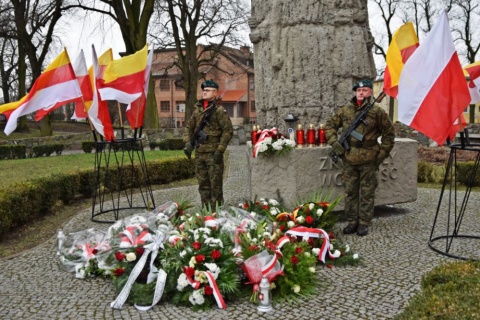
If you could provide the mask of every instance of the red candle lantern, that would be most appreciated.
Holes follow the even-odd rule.
[[[309,147],[314,147],[315,143],[315,135],[316,133],[313,124],[311,124],[310,123],[309,128],[307,131],[307,142]]]
[[[326,136],[324,126],[323,124],[320,124],[320,126],[318,130],[318,137],[320,146],[326,146]]]
[[[296,138],[298,147],[303,147],[303,146],[305,143],[305,133],[302,125],[300,124],[298,124],[296,132]]]
[[[255,125],[253,125],[251,133],[251,138],[252,146],[256,146],[254,145],[256,144],[258,140],[257,133],[257,126]]]

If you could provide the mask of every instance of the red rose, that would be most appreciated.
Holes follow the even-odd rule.
[[[190,278],[194,276],[195,272],[194,268],[188,267],[184,269],[184,271],[187,277],[191,277]]]
[[[268,208],[268,205],[262,205],[262,209],[265,210],[269,209]]]
[[[183,210],[179,209],[178,208],[178,213],[181,217],[183,214]]]
[[[281,225],[279,229],[283,232],[285,232],[286,228],[284,225]]]
[[[311,216],[307,216],[305,219],[306,223],[311,225],[312,224],[314,223],[314,218]]]
[[[192,245],[195,250],[199,250],[201,247],[201,243],[199,242],[193,242],[193,243]]]
[[[333,233],[332,232],[328,232],[328,235],[330,239],[335,239],[335,237]]]
[[[259,249],[258,248],[258,246],[256,245],[251,245],[251,247],[250,245],[248,249],[252,251],[255,250]]]
[[[297,262],[299,262],[297,257],[296,256],[292,256],[291,259],[291,263],[295,265],[299,263]]]
[[[217,259],[221,257],[221,253],[220,251],[215,249],[215,250],[212,251],[211,256],[213,259]]]
[[[298,254],[302,252],[304,250],[300,247],[298,247],[295,249],[295,253]]]
[[[315,243],[313,239],[311,238],[310,237],[307,241],[308,244],[312,247],[316,246],[315,245]]]
[[[140,256],[144,254],[143,253],[145,252],[145,249],[142,247],[137,247],[135,251],[136,251],[136,254]]]
[[[92,254],[96,255],[98,252],[98,250],[97,249],[93,249],[92,252]]]
[[[205,261],[205,256],[200,254],[198,255],[197,256],[196,254],[195,259],[197,263],[201,263]]]
[[[213,288],[207,285],[204,288],[204,294],[207,295],[212,295],[213,293]]]
[[[244,203],[243,206],[244,209],[248,209],[248,204],[246,203]]]
[[[115,257],[118,261],[122,261],[126,256],[122,253],[117,251],[116,253],[115,251]]]
[[[115,269],[113,273],[114,275],[114,276],[118,277],[124,274],[124,268],[119,268]]]

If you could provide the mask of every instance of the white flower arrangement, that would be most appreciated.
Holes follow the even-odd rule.
[[[280,137],[274,136],[276,137],[268,137],[257,143],[255,146],[257,149],[257,153],[260,154],[262,153],[266,155],[279,155],[285,153],[294,149],[296,145],[295,141],[287,139],[280,135]]]

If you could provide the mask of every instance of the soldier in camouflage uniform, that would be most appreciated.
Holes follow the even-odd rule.
[[[198,183],[202,206],[210,207],[213,211],[216,205],[220,205],[224,202],[223,192],[224,152],[233,135],[233,129],[231,121],[226,110],[217,102],[217,92],[219,88],[218,84],[212,80],[207,80],[201,84],[203,99],[199,100],[195,106],[192,116],[187,122],[184,135],[185,149],[185,153],[191,153],[194,148],[192,144],[192,138],[201,122],[205,113],[214,108],[207,120],[207,124],[202,129],[208,136],[205,141],[197,140],[199,144],[195,151],[195,170]]]
[[[387,113],[380,106],[375,105],[368,111],[365,123],[361,123],[355,130],[364,135],[364,141],[360,142],[352,136],[349,142],[351,147],[347,152],[338,141],[337,133],[339,128],[347,129],[361,110],[372,102],[373,86],[371,80],[362,80],[354,85],[355,97],[346,105],[338,109],[326,122],[326,134],[328,142],[343,161],[343,171],[342,180],[345,190],[345,212],[349,223],[343,230],[343,234],[352,234],[356,232],[360,237],[368,234],[368,228],[373,217],[375,190],[378,184],[377,176],[379,166],[389,154],[394,145],[395,134],[393,125]],[[381,145],[377,142],[381,136]]]

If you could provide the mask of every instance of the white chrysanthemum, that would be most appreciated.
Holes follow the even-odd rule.
[[[185,273],[183,273],[178,277],[177,282],[177,289],[178,291],[182,291],[183,289],[189,285],[189,283],[187,277]]]
[[[272,137],[268,137],[266,138],[262,141],[266,144],[271,144],[272,142]]]
[[[273,206],[278,206],[279,204],[280,203],[276,200],[274,199],[270,199],[269,198],[268,203]]]
[[[277,151],[279,151],[283,149],[283,142],[282,144],[281,140],[278,140],[273,143],[272,144],[272,148]]]
[[[220,268],[214,263],[205,263],[204,265],[207,267],[212,274],[216,280],[220,272]]]
[[[256,212],[252,211],[251,210],[250,215],[253,219],[257,214]]]
[[[354,254],[353,255],[353,259],[358,259],[359,257],[360,256],[356,253]]]
[[[199,289],[201,290],[196,290],[190,295],[189,300],[193,305],[201,305],[205,302],[203,294],[203,289]]]
[[[184,250],[180,252],[180,257],[184,257],[185,256],[187,252]]]
[[[296,220],[299,224],[303,224],[305,222],[305,218],[302,216],[300,216],[296,218]]]
[[[271,209],[270,207],[270,211],[269,209],[271,215],[274,216],[276,216],[279,212],[278,208],[274,207],[272,207]]]
[[[319,208],[320,209],[317,209],[316,213],[319,218],[323,213],[324,212],[323,209]]]
[[[332,255],[333,258],[337,258],[340,257],[341,253],[339,250],[335,250],[333,254]]]
[[[257,147],[258,153],[265,152],[267,149],[268,151],[268,145],[264,142],[260,142],[262,143],[258,144],[258,149]]]
[[[136,256],[134,252],[130,252],[126,254],[126,260],[129,262],[135,261],[136,260]]]
[[[295,141],[290,139],[285,139],[285,145],[291,147],[295,147],[296,145]]]
[[[314,248],[313,247],[312,252],[314,256],[318,256],[320,252],[320,249],[318,248]]]
[[[299,285],[294,285],[292,289],[294,292],[295,293],[299,293],[301,288],[300,287]]]
[[[295,222],[291,221],[288,221],[287,225],[289,228],[293,228],[295,226]]]
[[[315,273],[316,271],[315,267],[309,267],[309,271],[312,273]]]

